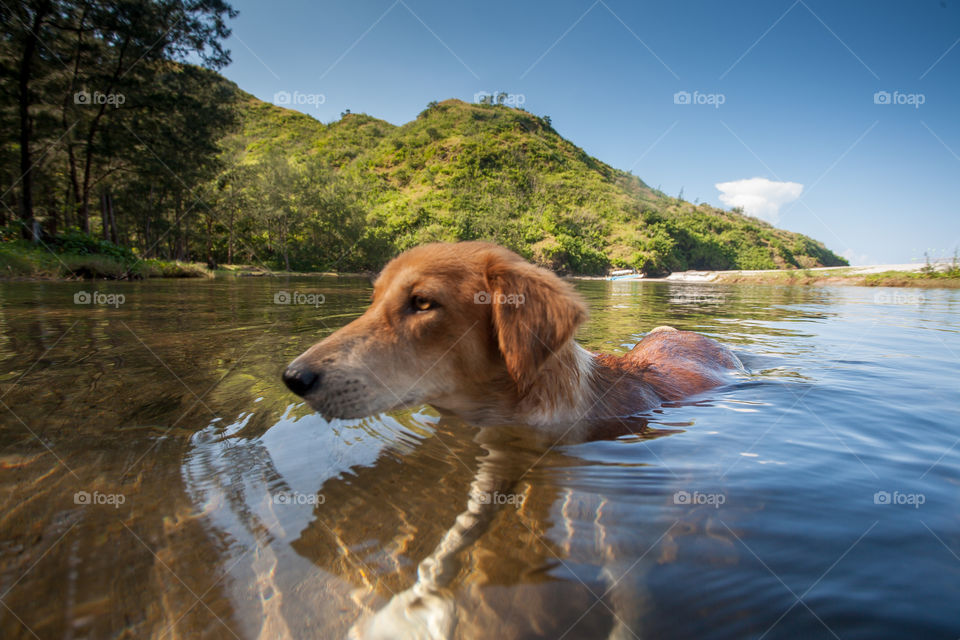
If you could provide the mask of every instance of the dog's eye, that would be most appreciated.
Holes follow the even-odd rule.
[[[421,296],[413,296],[411,299],[412,308],[418,312],[427,311],[436,307],[437,306],[433,301]]]

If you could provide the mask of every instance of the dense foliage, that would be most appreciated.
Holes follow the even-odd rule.
[[[375,270],[400,250],[432,240],[490,239],[558,271],[595,274],[613,267],[632,267],[652,274],[684,269],[781,268],[846,264],[820,243],[740,214],[667,196],[633,176],[603,164],[558,135],[547,118],[498,104],[432,103],[413,121],[399,127],[363,114],[347,114],[330,124],[256,100],[213,71],[230,59],[219,43],[229,32],[223,23],[234,11],[220,0],[123,0],[30,0],[4,10],[4,22],[13,26],[0,40],[0,121],[11,134],[0,148],[0,225],[18,225],[26,238],[38,229],[51,248],[75,247],[82,253],[97,250],[74,229],[95,235],[140,257],[255,264],[298,270]],[[189,57],[201,58],[209,69],[184,63]]]

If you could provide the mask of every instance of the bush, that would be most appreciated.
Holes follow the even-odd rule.
[[[122,247],[106,240],[100,239],[76,229],[71,229],[54,237],[48,244],[59,253],[66,253],[80,255],[99,255],[108,256],[123,261],[132,261],[137,258],[129,248]]]
[[[199,277],[214,277],[214,273],[198,263],[189,263],[177,261],[170,261],[151,259],[143,262],[136,266],[137,273],[142,277],[155,277],[176,278]]]

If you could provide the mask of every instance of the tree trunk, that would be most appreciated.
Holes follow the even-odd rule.
[[[82,196],[82,192],[76,167],[76,159],[72,144],[68,144],[67,148],[70,178],[70,184],[73,191],[73,205],[77,226],[87,234],[89,231],[89,225],[86,211],[81,209]]]
[[[32,26],[25,35],[25,39],[18,77],[18,98],[20,161],[21,181],[20,218],[22,224],[21,233],[24,238],[31,238],[33,234],[33,166],[31,150],[32,134],[32,121],[29,111],[30,103],[29,86],[34,58],[39,38],[38,33],[50,8],[49,2],[43,2],[36,7]]]
[[[234,250],[234,215],[232,209],[229,218],[229,234],[228,249],[227,264],[233,264]]]
[[[89,233],[89,203],[91,187],[93,155],[93,137],[94,127],[91,125],[91,133],[88,137],[85,152],[84,173],[81,188],[80,215],[83,232]]]
[[[176,217],[176,233],[174,245],[174,259],[178,260],[182,259],[181,255],[182,245],[181,246],[182,238],[182,200],[180,192],[178,190],[176,197],[175,215]]]
[[[101,193],[100,198],[100,205],[102,232],[103,239],[117,244],[117,234],[115,216],[112,195],[108,189],[104,189]]]
[[[107,196],[107,209],[110,222],[110,241],[115,244],[119,244],[118,239],[118,235],[116,221],[116,215],[112,193],[108,190],[106,194]]]
[[[215,262],[213,258],[212,247],[212,225],[213,227],[212,213],[208,213],[206,220],[206,259],[208,268],[213,269],[215,268]]]
[[[101,229],[103,240],[109,240],[109,226],[107,210],[107,197],[105,191],[101,191],[99,200],[101,219]]]
[[[61,123],[64,131],[63,138],[67,151],[67,157],[69,173],[69,184],[68,189],[72,189],[72,200],[71,204],[73,223],[84,232],[88,232],[88,221],[86,217],[81,215],[80,206],[81,200],[81,190],[77,167],[77,163],[72,134],[73,125],[68,125],[67,115],[71,100],[75,100],[76,81],[80,71],[84,28],[87,12],[85,8],[77,26],[77,38],[74,53],[73,72],[67,92],[63,99],[61,114]]]

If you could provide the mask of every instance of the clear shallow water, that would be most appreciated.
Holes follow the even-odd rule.
[[[903,290],[579,282],[593,315],[577,337],[588,349],[623,352],[660,323],[706,333],[734,347],[753,375],[690,403],[650,412],[646,429],[634,437],[544,449],[514,437],[502,466],[505,495],[513,497],[458,559],[447,597],[454,605],[457,638],[604,638],[622,620],[640,638],[959,637],[960,614],[960,292]],[[286,361],[363,310],[370,292],[363,280],[255,280],[116,283],[0,283],[0,446],[0,637],[9,638],[341,637],[415,582],[417,564],[432,553],[467,504],[470,485],[491,448],[478,444],[478,430],[423,407],[360,421],[326,422],[297,403],[277,378]],[[325,294],[321,306],[273,304],[280,290]],[[118,306],[73,304],[75,292],[124,294]]]

